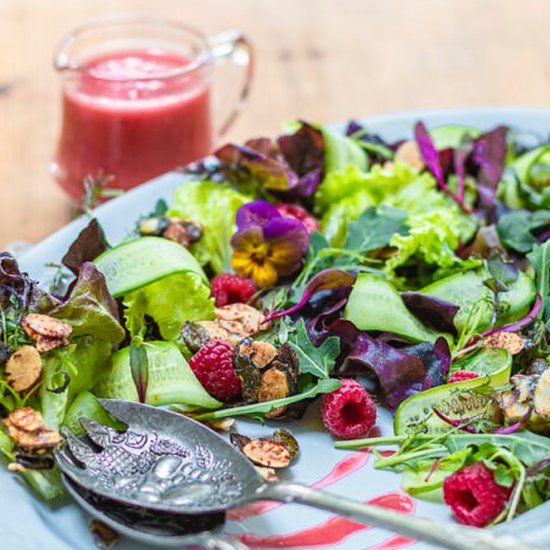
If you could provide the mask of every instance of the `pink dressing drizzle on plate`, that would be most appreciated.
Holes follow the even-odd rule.
[[[347,456],[342,460],[337,463],[330,473],[311,486],[318,489],[322,489],[335,483],[364,467],[367,463],[370,456],[370,452],[360,451]],[[226,517],[232,521],[242,521],[247,518],[265,513],[273,510],[283,505],[283,503],[268,501],[259,501],[228,512]]]
[[[338,516],[333,516],[324,522],[316,526],[284,535],[278,535],[265,537],[249,533],[235,536],[250,548],[282,548],[305,547],[332,547],[342,542],[348,537],[355,533],[370,529],[372,526],[357,522]],[[406,495],[396,492],[391,492],[371,499],[367,503],[410,514],[414,513],[414,501]],[[407,545],[410,540],[406,539]]]

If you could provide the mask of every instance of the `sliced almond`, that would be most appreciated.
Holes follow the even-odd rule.
[[[285,468],[291,463],[290,454],[285,445],[266,439],[254,439],[243,447],[242,452],[254,463],[260,466],[264,466],[270,468]]]
[[[25,316],[21,319],[21,324],[28,336],[34,339],[39,335],[50,338],[65,339],[69,337],[72,331],[72,326],[47,315],[33,313]]]
[[[24,345],[12,354],[7,361],[4,372],[4,377],[6,381],[14,390],[19,392],[24,391],[32,387],[39,378],[42,370],[42,361],[39,352],[35,347]]]
[[[499,348],[506,349],[511,355],[515,355],[519,353],[524,349],[525,345],[523,338],[518,333],[503,331],[492,334],[486,338],[483,344],[483,348]]]
[[[251,335],[266,329],[269,325],[265,320],[263,313],[253,307],[243,303],[237,303],[214,309],[219,324],[231,332],[238,332],[239,330],[234,323],[237,323],[241,331],[246,335]]]
[[[394,161],[406,164],[420,171],[425,167],[418,144],[414,141],[407,141],[400,145],[395,154]]]

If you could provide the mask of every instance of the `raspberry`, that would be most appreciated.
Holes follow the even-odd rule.
[[[277,210],[284,216],[294,218],[302,222],[306,227],[309,233],[320,230],[319,222],[316,218],[312,216],[302,207],[297,205],[281,203],[276,206]]]
[[[503,487],[495,482],[493,472],[482,463],[478,463],[464,467],[445,479],[443,485],[443,494],[445,503],[449,506],[459,522],[470,526],[483,527],[493,520],[502,512],[511,493],[511,488]]]
[[[479,377],[477,373],[470,371],[462,370],[464,371],[456,371],[451,374],[448,379],[448,383],[452,383],[457,382],[464,381],[472,379]]]
[[[208,393],[222,401],[230,401],[238,398],[241,394],[241,382],[234,369],[233,364],[233,347],[227,342],[220,340],[212,340],[207,343],[189,360],[189,364],[194,373],[197,377]]]
[[[326,394],[323,399],[322,410],[322,417],[325,427],[335,436],[342,439],[352,439],[365,436],[375,424],[376,418],[376,405],[370,394],[356,381],[349,379],[343,379],[341,387],[336,391]]]
[[[245,303],[249,301],[257,291],[256,287],[250,279],[227,273],[223,273],[214,277],[211,282],[212,295],[214,296],[216,307],[222,307],[229,304],[238,303]]]

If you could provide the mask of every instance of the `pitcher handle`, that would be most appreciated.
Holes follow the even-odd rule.
[[[218,131],[217,136],[223,137],[233,124],[245,106],[248,98],[254,71],[254,54],[252,45],[248,37],[241,32],[232,30],[219,33],[208,38],[208,44],[215,64],[231,62],[243,71],[243,77],[236,103],[232,108]]]

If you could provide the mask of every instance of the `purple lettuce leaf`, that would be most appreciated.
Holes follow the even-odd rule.
[[[439,331],[450,332],[456,335],[456,329],[453,322],[458,311],[459,307],[436,297],[417,292],[409,291],[407,292],[402,292],[401,296],[405,304],[412,314],[424,323]]]
[[[37,282],[30,277],[27,273],[21,272],[15,258],[6,252],[0,252],[0,310],[5,311],[16,306],[18,310],[18,316],[22,316],[29,311],[38,312],[46,311],[58,303],[57,299],[40,289]]]
[[[62,264],[68,268],[74,275],[78,274],[80,268],[84,262],[92,261],[108,248],[108,244],[105,237],[103,230],[96,218],[93,218],[86,227],[79,234],[75,240],[70,246],[67,252],[62,259]]]
[[[284,158],[290,167],[300,178],[312,172],[317,171],[323,172],[325,164],[325,141],[322,132],[318,129],[302,121],[299,130],[293,134],[283,135],[277,138],[277,143]]]
[[[507,148],[507,142],[506,140],[508,128],[500,126],[474,140],[474,146],[471,159],[473,164],[477,169],[475,176],[477,183],[480,205],[484,207],[488,207],[492,206],[496,195],[497,187],[504,171]]]
[[[369,374],[377,379],[383,398],[392,411],[405,399],[414,394],[442,383],[449,369],[451,358],[447,342],[440,337],[435,344],[423,343],[405,348],[398,349],[359,330],[349,321],[335,320],[331,326],[332,333],[340,336],[343,349],[343,360],[335,373],[342,376],[364,376]]]
[[[476,182],[479,206],[487,208],[494,206],[496,195],[496,190],[504,171],[507,146],[506,140],[507,128],[502,126],[464,143],[456,149],[449,148],[438,151],[423,122],[418,122],[415,127],[415,137],[428,170],[432,173],[442,191],[455,200],[465,212],[472,213],[471,209],[464,203],[465,180],[466,176],[472,176]],[[447,178],[452,173],[456,173],[458,185],[456,194],[447,187]]]

